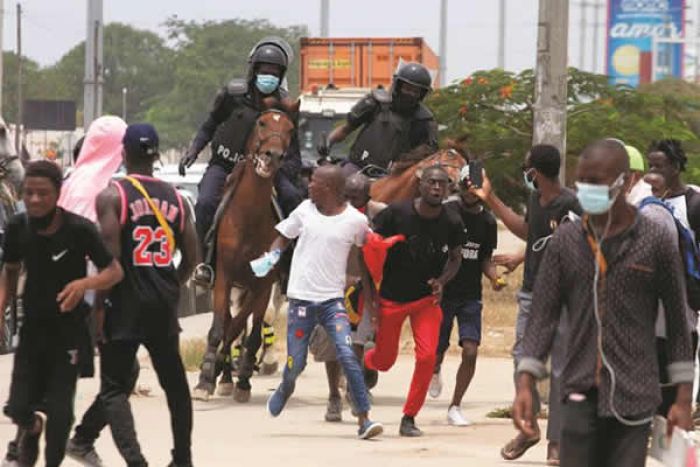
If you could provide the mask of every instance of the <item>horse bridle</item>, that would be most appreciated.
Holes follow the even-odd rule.
[[[262,131],[260,125],[256,123],[256,137],[258,141],[253,155],[255,159],[259,159],[260,155],[260,150],[264,144],[270,141],[274,138],[278,138],[280,141],[284,141],[285,133],[281,132],[272,132],[268,134],[263,138],[261,135]],[[276,113],[281,115],[288,119],[289,118],[284,112],[274,109],[264,111],[261,116],[267,113]]]

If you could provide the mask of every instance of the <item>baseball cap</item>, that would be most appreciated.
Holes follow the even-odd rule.
[[[644,158],[638,149],[634,147],[629,145],[625,145],[629,160],[630,170],[634,171],[645,172],[645,167]]]
[[[146,123],[137,123],[128,125],[122,141],[126,153],[152,156],[158,153],[159,145],[159,137],[153,125]]]

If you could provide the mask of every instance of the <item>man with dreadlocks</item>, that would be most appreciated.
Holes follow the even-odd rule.
[[[664,201],[672,206],[674,214],[682,224],[693,232],[696,245],[700,237],[700,193],[695,189],[684,184],[681,177],[681,172],[684,172],[688,160],[680,141],[672,139],[667,139],[653,142],[649,149],[647,157],[650,173],[662,175],[666,181],[667,191]],[[699,417],[700,391],[695,398],[696,409],[693,418]],[[693,313],[695,320],[692,324],[691,331],[697,328],[697,313]],[[698,334],[693,332],[693,345],[697,348]]]

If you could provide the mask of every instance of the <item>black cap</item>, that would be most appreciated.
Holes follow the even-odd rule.
[[[146,123],[129,124],[122,141],[125,151],[130,155],[154,156],[158,154],[159,146],[159,137],[153,125]]]

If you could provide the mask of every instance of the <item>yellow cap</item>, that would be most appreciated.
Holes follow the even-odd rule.
[[[635,171],[641,172],[645,172],[645,167],[644,158],[638,149],[634,147],[629,145],[625,145],[629,160],[630,170]]]

